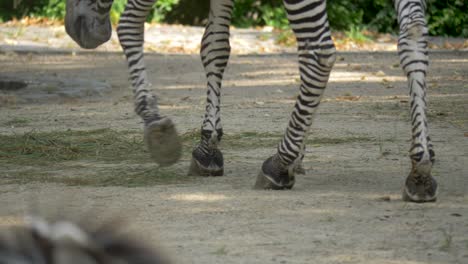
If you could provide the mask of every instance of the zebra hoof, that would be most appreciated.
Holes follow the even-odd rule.
[[[295,177],[292,169],[290,174],[288,173],[288,169],[282,168],[275,155],[266,160],[263,164],[260,172],[257,177],[254,189],[273,190],[278,190],[291,189],[295,182]]]
[[[181,152],[182,146],[181,140],[172,121],[168,117],[164,117],[160,119],[152,122],[145,126],[144,131],[144,139],[146,143],[151,156],[154,160],[157,163],[161,166],[169,166],[173,164],[179,160],[181,156]]]
[[[437,199],[437,191],[438,185],[435,179],[431,175],[427,176],[417,175],[417,172],[413,172],[406,178],[405,185],[402,196],[403,201],[420,203],[429,202],[435,202]]]
[[[223,156],[221,151],[217,149],[211,151],[211,153],[207,155],[205,154],[197,148],[192,153],[192,158],[188,174],[190,176],[203,176],[207,177],[212,176],[224,176],[224,163]]]

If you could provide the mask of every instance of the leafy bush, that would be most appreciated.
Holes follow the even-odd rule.
[[[196,25],[201,26],[206,24],[210,2],[209,0],[196,0],[198,1],[190,0],[180,0],[174,3],[167,3],[168,8],[170,4],[170,11],[164,12],[158,11],[163,17],[162,22],[173,24]],[[169,8],[165,9],[169,11]]]
[[[44,2],[48,2],[43,6],[37,6],[37,7],[34,11],[36,14],[36,16],[49,17],[47,18],[58,19],[63,19],[65,16],[65,11],[66,1],[62,0],[50,0]]]
[[[440,35],[459,36],[468,37],[468,17],[467,13],[468,7],[468,1],[460,0],[447,0],[443,1],[437,0],[430,0],[428,3],[428,21],[429,33],[432,35]]]
[[[178,3],[179,5],[179,0],[158,0],[154,5],[153,9],[148,16],[147,21],[150,22],[156,22],[160,23],[165,21],[166,17],[173,9]],[[124,11],[127,0],[114,0],[114,2],[110,14],[111,20],[113,24],[117,24],[121,14]]]
[[[0,21],[6,21],[10,20],[14,18],[20,18],[25,16],[38,17],[47,17],[53,19],[63,19],[65,15],[65,0],[24,0],[18,1],[9,0],[0,2]]]
[[[284,28],[288,27],[288,21],[285,12],[283,8],[282,0],[236,0],[233,12],[233,25],[239,27],[267,26],[271,26],[277,28]]]
[[[179,0],[158,0],[155,4],[154,8],[151,14],[149,15],[148,20],[152,22],[164,22],[165,19],[168,14],[172,11],[173,11],[174,6],[175,6],[179,4]]]
[[[112,24],[117,24],[120,18],[120,15],[124,10],[127,3],[127,0],[114,0],[110,13],[110,17]]]
[[[332,29],[348,31],[365,28],[382,32],[396,33],[398,29],[395,12],[393,6],[393,2],[388,0],[327,0],[328,12],[330,22]],[[447,35],[468,37],[468,17],[465,12],[468,8],[468,0],[427,0],[428,6],[427,14],[429,31],[431,35]],[[235,7],[233,13],[233,25],[239,27],[270,26],[283,29],[288,27],[288,22],[282,5],[282,0],[235,0]],[[210,0],[158,0],[148,17],[148,22],[177,23],[195,25],[203,25],[206,21]],[[0,3],[0,22],[25,16],[44,17],[62,19],[65,14],[65,0],[20,0],[18,6],[13,5],[19,1],[3,0]],[[128,0],[115,0],[111,12],[111,20],[116,24]]]
[[[358,9],[358,5],[354,2],[341,0],[329,0],[327,3],[328,10],[327,8],[330,24],[331,27],[338,30],[347,30],[356,25],[361,25],[363,21],[363,14],[364,14],[363,10]]]

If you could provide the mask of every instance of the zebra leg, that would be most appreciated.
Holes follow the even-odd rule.
[[[173,164],[180,158],[182,145],[172,120],[167,117],[161,116],[158,108],[157,97],[150,92],[151,85],[148,80],[145,64],[143,58],[144,28],[144,23],[148,14],[156,0],[129,0],[123,13],[120,19],[117,31],[120,42],[126,56],[128,64],[131,82],[133,90],[135,106],[135,112],[144,120],[144,131],[145,141],[152,157],[156,162],[162,166],[167,166]]]
[[[398,15],[398,20],[400,28],[398,47],[400,59],[400,63],[407,76],[410,96],[411,98],[410,108],[412,125],[412,144],[410,150],[410,156],[412,163],[412,169],[406,180],[403,195],[404,200],[416,202],[427,202],[436,200],[437,192],[437,184],[435,180],[431,175],[431,169],[434,162],[434,153],[432,144],[428,132],[426,90],[426,73],[428,65],[428,54],[426,37],[428,33],[425,17],[425,13],[426,5],[425,0],[397,0],[394,2]]]
[[[329,78],[329,75],[335,61],[336,53],[328,23],[325,0],[283,0],[292,29],[296,36],[298,44],[300,77],[301,81],[299,93],[284,136],[278,147],[277,153],[264,162],[254,187],[260,189],[291,189],[295,182],[295,175],[304,154],[304,145],[306,134],[312,123],[314,113],[319,104]]]
[[[224,172],[222,152],[217,148],[223,134],[220,115],[220,109],[221,89],[223,74],[229,58],[230,53],[229,30],[233,5],[233,0],[211,0],[209,18],[202,40],[200,54],[205,71],[207,80],[207,98],[205,114],[201,129],[201,140],[199,144],[192,152],[192,159],[189,171],[189,175],[211,176],[222,176]]]

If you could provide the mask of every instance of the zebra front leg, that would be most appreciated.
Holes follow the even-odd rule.
[[[199,144],[192,152],[192,159],[188,175],[213,176],[222,176],[224,172],[224,165],[223,156],[218,147],[222,137],[223,133],[221,122],[220,111],[221,88],[223,75],[226,66],[230,55],[229,30],[233,5],[233,0],[211,0],[209,18],[202,40],[200,54],[205,71],[207,80],[207,99],[205,113],[203,123],[201,129],[201,140]]]
[[[135,108],[135,112],[144,120],[144,137],[150,153],[153,159],[162,166],[167,166],[173,164],[180,158],[182,146],[180,139],[173,123],[168,117],[161,116],[158,108],[157,97],[151,93],[150,89],[151,85],[148,80],[143,55],[144,31],[144,23],[149,12],[152,8],[155,0],[129,0],[123,13],[120,19],[117,31],[120,42],[126,56],[130,75],[130,79],[133,89]]]
[[[398,15],[398,20],[400,27],[400,34],[398,42],[398,47],[400,59],[400,63],[407,76],[410,96],[411,100],[410,107],[412,130],[412,142],[410,150],[410,156],[412,163],[412,169],[406,180],[403,195],[404,200],[416,202],[428,202],[436,200],[437,192],[437,184],[431,173],[432,166],[434,162],[434,153],[432,144],[429,135],[427,119],[426,82],[426,73],[428,65],[428,57],[427,42],[426,38],[428,33],[425,17],[426,4],[424,0],[396,0],[395,5]]]
[[[312,123],[313,115],[320,102],[321,97],[328,81],[330,73],[336,58],[334,45],[332,40],[327,17],[326,0],[284,0],[285,8],[292,28],[296,36],[298,44],[300,77],[301,81],[300,90],[284,136],[278,147],[277,153],[264,162],[254,187],[258,189],[291,189],[295,182],[295,172],[303,157],[305,148],[304,143],[307,132]]]

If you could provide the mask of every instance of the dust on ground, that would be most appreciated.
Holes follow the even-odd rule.
[[[225,158],[225,176],[214,178],[186,177],[191,149],[195,144],[203,113],[206,91],[203,70],[197,55],[169,55],[147,54],[148,73],[159,96],[162,111],[173,118],[184,139],[184,154],[182,160],[170,168],[158,168],[146,154],[142,142],[142,122],[134,115],[124,57],[116,53],[21,54],[9,52],[0,55],[0,80],[24,80],[27,84],[39,79],[54,85],[63,80],[82,80],[108,84],[111,88],[98,93],[78,94],[63,93],[57,97],[46,97],[58,90],[37,85],[30,92],[40,95],[22,104],[20,93],[2,90],[0,113],[0,196],[0,225],[9,225],[35,205],[47,211],[71,212],[75,215],[97,218],[119,215],[127,219],[131,231],[158,245],[178,263],[466,263],[468,259],[468,177],[468,83],[468,52],[433,52],[428,80],[430,130],[437,154],[434,175],[440,185],[440,195],[437,203],[423,204],[404,203],[400,198],[403,182],[410,169],[408,154],[410,134],[409,101],[405,78],[399,66],[397,53],[340,53],[322,104],[319,109],[309,137],[305,161],[306,175],[299,175],[292,191],[256,191],[251,189],[262,162],[273,153],[287,122],[298,88],[297,55],[234,55],[229,63],[223,88],[222,111],[225,139],[221,145]]]

